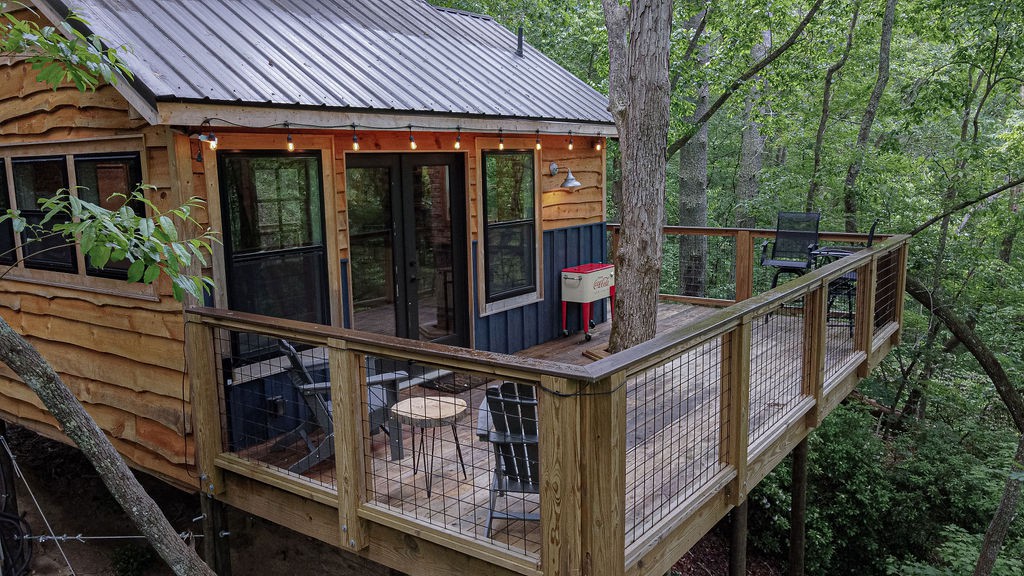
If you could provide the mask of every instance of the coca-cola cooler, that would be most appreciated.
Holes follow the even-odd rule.
[[[564,337],[569,334],[566,324],[567,302],[581,303],[584,331],[586,341],[591,339],[590,329],[594,327],[592,309],[595,303],[609,297],[611,304],[611,313],[614,314],[615,279],[614,264],[590,263],[561,269],[561,294],[562,330]]]

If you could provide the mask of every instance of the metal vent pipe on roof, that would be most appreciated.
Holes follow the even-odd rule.
[[[524,31],[523,26],[518,26],[518,41],[516,54],[520,57],[524,57],[523,43],[524,45]]]

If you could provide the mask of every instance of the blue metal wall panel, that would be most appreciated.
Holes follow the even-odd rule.
[[[543,236],[543,284],[545,300],[518,308],[481,317],[476,306],[479,286],[474,286],[474,324],[476,328],[475,348],[506,353],[513,353],[531,346],[561,337],[561,318],[560,273],[563,268],[594,262],[605,262],[607,258],[606,244],[604,240],[606,229],[604,222],[546,231]],[[582,329],[580,305],[569,303],[567,318],[569,330],[574,332]],[[599,323],[607,320],[606,307],[598,305],[594,320]],[[477,245],[474,241],[473,247],[475,267]],[[478,277],[474,270],[474,279]]]

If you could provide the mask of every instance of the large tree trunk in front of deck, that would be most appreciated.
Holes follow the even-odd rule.
[[[47,409],[60,425],[62,430],[77,446],[92,464],[113,496],[164,561],[178,576],[216,576],[213,572],[179,536],[156,504],[145,491],[109,440],[60,377],[32,345],[0,318],[0,360],[14,371],[41,400]]]
[[[602,0],[609,39],[610,72],[609,107],[618,129],[622,164],[621,236],[616,257],[616,309],[609,344],[612,353],[649,340],[655,335],[662,252],[662,233],[666,171],[666,146],[668,131],[670,101],[668,63],[672,8],[671,0],[636,0],[627,6],[619,4],[618,0]]]

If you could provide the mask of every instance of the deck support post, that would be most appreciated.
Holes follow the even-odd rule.
[[[203,552],[204,560],[211,569],[219,576],[231,576],[230,545],[230,533],[228,527],[228,511],[226,505],[207,494],[199,494],[201,504],[203,533]]]
[[[623,372],[618,372],[589,386],[587,395],[579,397],[581,426],[579,435],[580,449],[581,552],[582,576],[606,575],[613,576],[625,574],[625,447],[626,411],[625,376]]]
[[[581,570],[580,479],[580,397],[571,395],[580,390],[579,382],[550,376],[542,376],[541,385],[545,391],[538,394],[539,413],[543,415],[539,420],[540,434],[539,455],[543,481],[541,499],[541,562],[546,576],[563,576],[579,574]],[[552,391],[566,396],[553,394],[546,391]]]
[[[807,473],[808,440],[806,436],[794,449],[792,453],[792,480],[791,493],[792,499],[789,559],[788,576],[804,576],[806,536]]]
[[[366,502],[366,479],[365,464],[368,447],[364,443],[364,438],[369,438],[369,423],[367,418],[336,418],[334,424],[335,457],[339,515],[340,547],[354,553],[369,546],[368,523],[358,515],[359,508]],[[365,407],[367,387],[358,384],[366,381],[364,357],[350,350],[344,340],[329,338],[329,353],[332,409],[334,414],[357,415],[368,413]]]
[[[215,464],[216,457],[223,450],[223,436],[221,420],[221,388],[217,373],[217,362],[215,356],[214,328],[204,324],[201,316],[188,313],[186,317],[185,335],[186,341],[186,359],[191,385],[191,401],[196,451],[196,463],[200,473],[200,492],[212,496],[222,493],[224,489],[223,473]]]
[[[730,541],[729,564],[729,576],[745,576],[746,572],[747,556],[746,552],[747,544],[747,501],[745,500],[730,512],[731,526]]]

